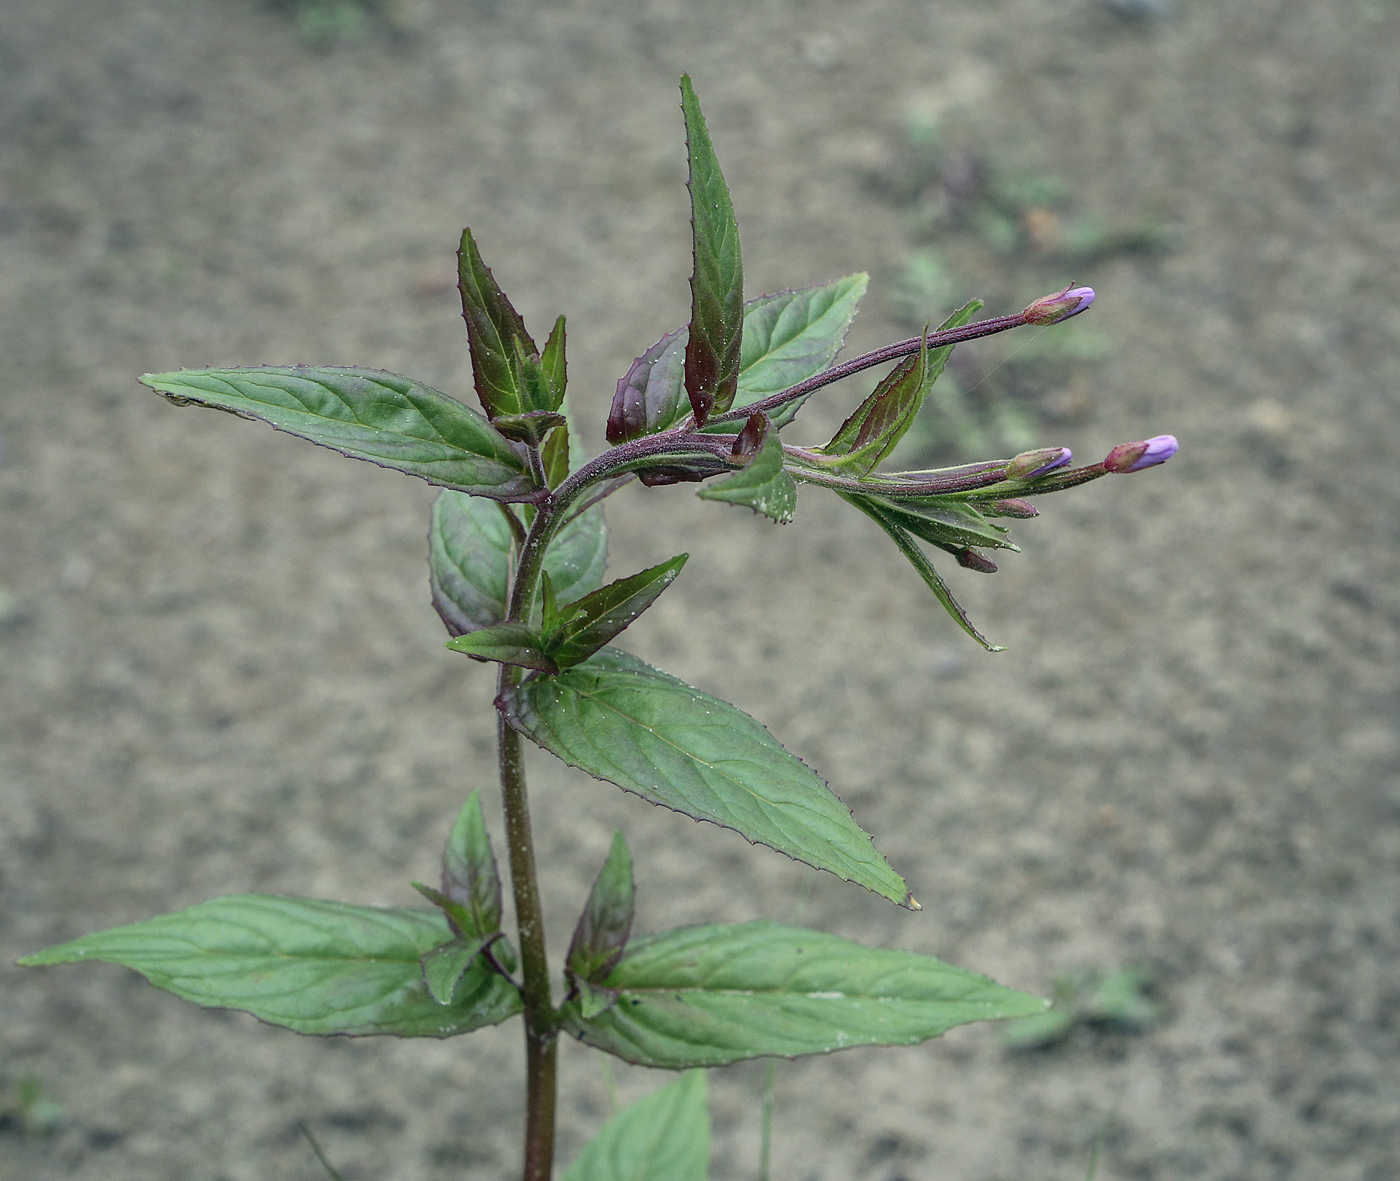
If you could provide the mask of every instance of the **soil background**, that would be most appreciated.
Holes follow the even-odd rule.
[[[1119,441],[1175,432],[1183,450],[1168,466],[1047,501],[995,578],[952,572],[975,619],[1011,651],[989,657],[959,634],[873,525],[809,489],[786,529],[673,489],[627,490],[609,503],[617,573],[690,550],[685,576],[627,636],[640,656],[749,710],[829,779],[925,905],[919,915],[531,756],[551,946],[558,951],[616,827],[637,855],[640,929],[769,916],[928,953],[1046,995],[1066,972],[1148,965],[1164,1020],[1142,1036],[1085,1030],[1052,1052],[1008,1055],[992,1026],[969,1026],[914,1050],[862,1050],[779,1066],[773,1177],[779,1181],[1076,1181],[1107,1128],[1099,1179],[1391,1181],[1400,1174],[1400,735],[1396,660],[1400,637],[1400,5],[1384,0],[1187,0],[1132,20],[1090,0],[414,1],[363,40],[317,51],[261,0],[5,0],[0,11],[0,1075],[36,1075],[66,1113],[51,1138],[0,1129],[3,1181],[260,1181],[323,1176],[294,1127],[304,1119],[350,1181],[511,1177],[518,1162],[520,1035],[515,1023],[448,1043],[310,1039],[176,1001],[117,967],[12,968],[25,952],[231,891],[265,891],[410,906],[465,791],[482,787],[493,826],[491,674],[446,650],[425,589],[427,486],[226,416],[176,409],[133,383],[137,373],[203,365],[301,362],[386,367],[471,400],[465,339],[450,282],[457,233],[470,223],[502,283],[537,331],[566,311],[573,405],[596,440],[615,380],[635,354],[687,318],[689,257],[677,76],[692,72],[736,201],[752,294],[870,269],[874,281],[851,346],[908,336],[889,295],[911,242],[908,211],[885,187],[911,117],[939,119],[993,157],[1071,177],[1079,200],[1109,217],[1149,213],[1173,226],[1173,250],[990,275],[991,313],[1076,279],[1099,290],[1092,316],[1115,350],[1092,374],[1092,410],[1046,433],[1091,460]],[[715,1179],[755,1177],[763,1063],[713,1072]],[[599,1057],[572,1043],[563,1049],[560,1159],[569,1161],[608,1111]],[[834,389],[791,430],[817,440],[852,401]],[[665,1077],[619,1069],[624,1099]]]

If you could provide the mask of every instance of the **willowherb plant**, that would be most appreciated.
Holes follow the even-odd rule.
[[[959,625],[987,648],[919,544],[924,542],[972,570],[995,571],[984,550],[1015,549],[997,519],[1035,517],[1029,498],[1163,462],[1177,449],[1170,435],[1122,445],[1097,464],[1073,469],[1065,447],[940,470],[884,473],[878,466],[905,434],[955,344],[1019,326],[1056,324],[1089,308],[1092,289],[1069,287],[1013,315],[975,322],[976,300],[932,332],[835,364],[867,276],[743,301],[740,245],[732,205],[689,78],[682,79],[695,248],[691,323],[647,348],[617,385],[601,455],[585,459],[565,409],[565,330],[561,316],[540,350],[464,230],[459,254],[460,289],[481,413],[409,378],[367,369],[301,366],[183,371],[140,379],[176,404],[219,408],[441,486],[430,527],[431,592],[456,652],[498,664],[498,761],[519,945],[502,932],[502,884],[475,791],[448,834],[438,886],[415,885],[432,909],[377,908],[265,895],[232,895],[127,927],[91,934],[20,961],[35,966],[99,959],[134,969],[158,987],[202,1005],[238,1009],[302,1033],[449,1037],[523,1016],[527,1062],[524,1179],[542,1181],[552,1173],[557,1041],[562,1032],[631,1063],[690,1072],[614,1117],[565,1174],[574,1181],[703,1179],[707,1170],[708,1124],[703,1069],[757,1056],[798,1056],[857,1046],[917,1044],[963,1022],[1038,1014],[1047,1003],[927,956],[868,948],[840,937],[771,922],[689,927],[631,939],[634,890],[629,852],[620,832],[580,914],[565,961],[563,1000],[556,1004],[549,976],[522,757],[522,737],[594,776],[696,819],[712,822],[917,911],[910,889],[826,784],[749,716],[610,645],[680,574],[686,554],[605,585],[606,539],[602,500],[635,479],[647,486],[706,481],[698,495],[791,521],[800,483],[831,490],[884,529]],[[779,437],[812,392],[885,361],[897,364],[823,446],[794,446]]]

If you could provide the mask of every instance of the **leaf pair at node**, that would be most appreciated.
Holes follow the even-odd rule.
[[[559,606],[548,569],[543,573],[541,619],[538,627],[509,620],[474,630],[450,640],[446,647],[479,659],[521,666],[554,675],[589,658],[634,622],[672,583],[689,556],[683,554],[634,575],[603,586],[564,606]]]
[[[515,958],[508,939],[501,933],[502,889],[497,865],[481,811],[478,792],[474,791],[460,810],[444,848],[439,890],[414,882],[414,888],[442,911],[454,938],[425,952],[420,959],[423,977],[432,998],[442,1005],[451,1004],[470,967],[484,954],[490,954],[489,965],[504,975],[515,969]]]
[[[537,445],[550,430],[564,423],[559,411],[566,392],[565,317],[559,316],[542,351],[538,350],[523,321],[483,261],[469,228],[462,235],[459,251],[459,287],[468,335],[475,387],[482,405],[495,427],[509,437]]]

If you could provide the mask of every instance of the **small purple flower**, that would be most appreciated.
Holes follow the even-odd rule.
[[[1095,299],[1093,288],[1068,286],[1060,292],[1040,298],[1025,308],[1022,314],[1025,323],[1036,325],[1052,325],[1063,321],[1088,309]]]
[[[1122,444],[1112,449],[1103,462],[1103,467],[1107,472],[1120,474],[1132,472],[1163,463],[1177,452],[1179,445],[1177,439],[1171,435],[1159,435],[1144,441]]]
[[[1025,480],[1037,477],[1059,468],[1069,463],[1072,457],[1071,449],[1064,447],[1051,447],[1032,450],[1016,455],[1008,464],[1005,473],[1005,478],[1012,480]]]

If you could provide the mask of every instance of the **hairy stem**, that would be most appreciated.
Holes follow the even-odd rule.
[[[525,1158],[523,1181],[549,1181],[552,1171],[556,1094],[557,1036],[546,955],[543,917],[539,893],[520,738],[501,715],[498,719],[499,768],[522,965],[522,994],[527,1058]],[[497,687],[501,694],[513,687],[519,679],[520,669],[502,664]]]
[[[755,413],[770,411],[813,392],[818,389],[868,368],[918,352],[923,346],[925,337],[916,337],[886,346],[827,369],[785,390],[709,418],[706,425],[744,419]],[[946,330],[931,332],[927,335],[927,347],[931,349],[969,341],[1026,325],[1024,312],[1013,315],[998,317]]]

